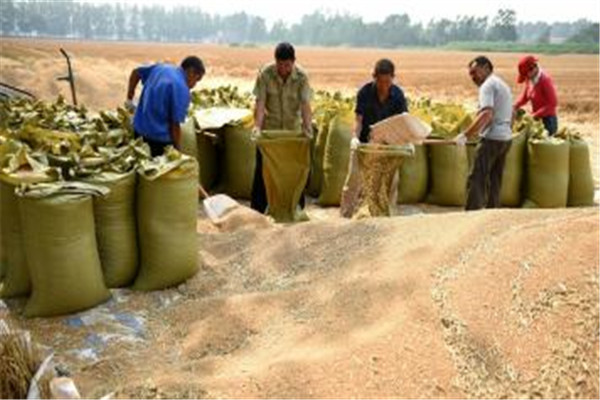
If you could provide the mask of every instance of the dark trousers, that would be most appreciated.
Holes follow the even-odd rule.
[[[254,173],[253,183],[251,197],[251,208],[263,214],[266,212],[268,205],[267,195],[262,172],[262,154],[258,148],[256,151],[256,165]],[[300,208],[304,209],[305,205],[305,196],[303,191],[299,201]]]
[[[137,132],[134,132],[134,136],[135,138],[142,137],[142,140],[149,145],[152,157],[163,155],[166,147],[174,144],[167,142],[167,143],[155,141],[147,138]]]
[[[476,210],[484,208],[487,204],[487,208],[496,208],[500,207],[500,193],[503,173],[506,156],[511,145],[512,141],[500,141],[487,139],[483,138],[477,146],[475,158],[467,183],[467,197],[466,210]]]
[[[558,121],[557,116],[548,116],[546,117],[542,117],[542,121],[545,128],[548,132],[550,136],[552,136],[557,132],[558,128]]]

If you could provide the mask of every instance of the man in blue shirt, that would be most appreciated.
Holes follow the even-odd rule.
[[[401,88],[394,84],[395,67],[392,61],[388,59],[381,59],[376,62],[373,74],[373,80],[367,83],[359,90],[356,101],[354,134],[350,142],[351,150],[348,173],[343,188],[340,207],[341,215],[348,218],[352,216],[357,201],[360,194],[360,183],[358,167],[358,161],[356,151],[360,143],[369,143],[371,126],[389,117],[408,111],[407,102]]]
[[[359,142],[364,143],[369,142],[370,136],[370,127],[374,124],[394,115],[403,113],[408,111],[407,104],[404,94],[401,88],[393,83],[395,72],[395,67],[392,61],[388,59],[381,59],[377,61],[373,74],[373,81],[365,84],[358,92],[355,110],[356,117],[355,122],[355,135],[352,141],[352,146],[356,147]]]
[[[167,64],[157,64],[138,67],[132,71],[129,80],[126,105],[131,107],[136,88],[141,79],[143,87],[138,106],[136,107],[133,125],[136,137],[141,136],[150,147],[152,157],[163,154],[165,146],[172,145],[179,149],[181,141],[181,131],[180,124],[185,121],[190,101],[190,91],[205,74],[205,68],[201,60],[194,56],[189,56],[178,66]]]

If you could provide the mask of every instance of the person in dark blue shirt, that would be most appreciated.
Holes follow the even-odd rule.
[[[135,108],[133,125],[136,137],[141,137],[150,147],[152,157],[163,154],[165,146],[172,145],[179,150],[181,142],[181,131],[180,124],[185,121],[190,101],[190,91],[203,77],[205,73],[205,68],[202,61],[198,57],[189,56],[178,66],[167,64],[156,64],[138,67],[131,72],[128,88],[126,106],[131,109]],[[137,85],[141,80],[143,87],[138,106],[133,106],[133,99]]]
[[[348,218],[352,216],[360,194],[360,183],[357,152],[360,143],[368,143],[370,138],[371,125],[397,114],[401,114],[408,111],[407,103],[402,89],[393,83],[395,75],[395,67],[392,61],[388,59],[381,59],[376,62],[373,74],[373,81],[366,83],[358,92],[356,101],[354,134],[351,140],[350,147],[351,152],[348,171],[341,195],[340,210],[342,216]]]
[[[373,81],[367,83],[358,91],[355,112],[356,115],[354,135],[352,146],[355,147],[360,143],[367,143],[370,139],[370,129],[371,125],[394,115],[403,113],[408,111],[407,102],[404,94],[401,88],[393,83],[395,75],[395,67],[392,61],[388,59],[381,59],[376,62],[373,74]]]

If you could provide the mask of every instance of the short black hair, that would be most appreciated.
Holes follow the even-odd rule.
[[[395,66],[393,62],[390,60],[385,58],[377,61],[375,65],[373,74],[376,78],[376,76],[385,75],[389,75],[394,76],[395,72]]]
[[[469,61],[468,67],[470,68],[474,66],[473,64],[477,65],[475,66],[483,67],[487,66],[489,68],[490,72],[493,72],[493,65],[491,61],[485,56],[479,56],[475,58],[470,62]]]
[[[290,60],[295,61],[295,50],[291,43],[286,42],[282,42],[277,45],[275,51],[275,59],[278,61],[283,61]]]
[[[197,75],[203,76],[205,73],[205,68],[203,63],[201,59],[195,56],[188,56],[183,60],[181,64],[181,68],[185,71],[192,69]]]

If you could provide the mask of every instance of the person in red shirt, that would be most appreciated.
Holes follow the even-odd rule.
[[[519,74],[517,81],[519,84],[525,82],[525,87],[521,95],[513,107],[515,113],[530,101],[532,105],[532,116],[536,119],[541,119],[550,136],[554,135],[558,129],[558,121],[556,112],[557,104],[557,99],[556,92],[552,78],[544,71],[539,67],[537,58],[530,55],[522,58],[519,62],[518,67]]]

